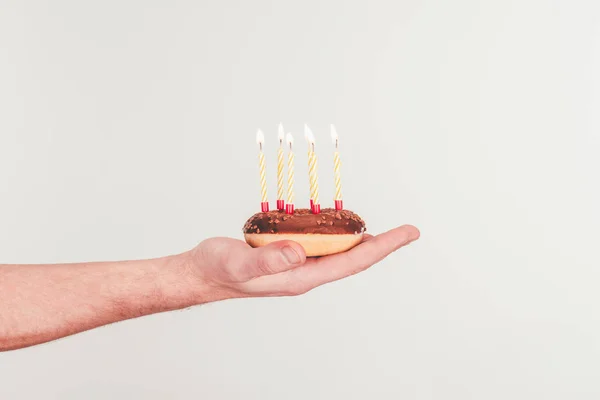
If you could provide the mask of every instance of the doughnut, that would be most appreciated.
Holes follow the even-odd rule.
[[[293,214],[287,214],[283,211],[278,210],[256,213],[246,221],[243,231],[245,241],[252,247],[261,247],[280,240],[291,240],[300,244],[304,249],[307,256],[312,257],[322,256],[344,252],[354,247],[362,241],[366,226],[361,217],[349,210],[337,210],[333,208],[323,208],[319,214],[312,213],[310,209],[296,209]]]

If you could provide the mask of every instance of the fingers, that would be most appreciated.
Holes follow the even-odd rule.
[[[363,271],[386,257],[393,252],[419,238],[420,232],[413,226],[405,225],[368,239],[354,248],[347,252],[326,257],[316,260],[312,263],[300,268],[296,271],[292,271],[298,279],[300,279],[310,286],[315,287],[330,282],[344,278],[357,273]]]
[[[292,241],[278,241],[263,247],[248,250],[235,256],[238,259],[234,263],[237,267],[238,277],[242,280],[248,280],[265,275],[270,275],[279,273],[304,264],[306,260],[306,255],[302,246]]]
[[[416,227],[409,225],[404,225],[379,235],[369,238],[358,246],[345,253],[343,253],[322,259],[320,263],[327,263],[333,266],[337,264],[344,265],[345,268],[353,267],[358,272],[368,267],[381,260],[393,252],[419,238],[420,233]]]
[[[270,291],[279,294],[301,294],[318,286],[353,275],[366,269],[384,258],[393,252],[419,238],[420,234],[415,226],[406,225],[373,237],[368,236],[358,246],[347,252],[315,259],[308,260],[305,264],[298,267],[276,275],[266,276],[257,280],[254,289],[262,293]]]

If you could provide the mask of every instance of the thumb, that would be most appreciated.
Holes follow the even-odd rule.
[[[265,275],[270,275],[285,271],[304,264],[306,260],[306,255],[302,246],[295,242],[286,240],[271,243],[265,246],[248,250],[245,254],[240,256],[245,258],[242,260],[244,275],[249,279]]]

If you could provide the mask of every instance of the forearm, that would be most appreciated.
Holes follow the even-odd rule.
[[[155,313],[177,309],[212,300],[209,291],[203,291],[196,277],[188,270],[186,254],[156,259],[136,261],[45,265],[0,265],[0,351],[25,347],[45,342],[118,321]]]
[[[362,244],[347,252],[309,260],[300,244],[285,240],[254,249],[244,242],[229,238],[213,238],[203,241],[193,250],[180,255],[150,260],[136,261],[54,265],[0,265],[0,351],[30,346],[122,320],[228,298],[299,295],[318,286],[355,274],[369,267],[393,252],[419,238],[419,230],[409,225],[404,225],[377,236],[365,236]]]

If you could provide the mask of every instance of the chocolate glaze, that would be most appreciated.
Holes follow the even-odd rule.
[[[308,209],[296,209],[293,215],[289,215],[282,211],[277,210],[266,212],[261,212],[254,215],[246,222],[243,229],[243,233],[273,233],[302,234],[352,234],[363,233],[366,229],[365,222],[356,214],[348,210],[336,210],[332,208],[326,208],[321,210],[321,214],[314,214]]]

